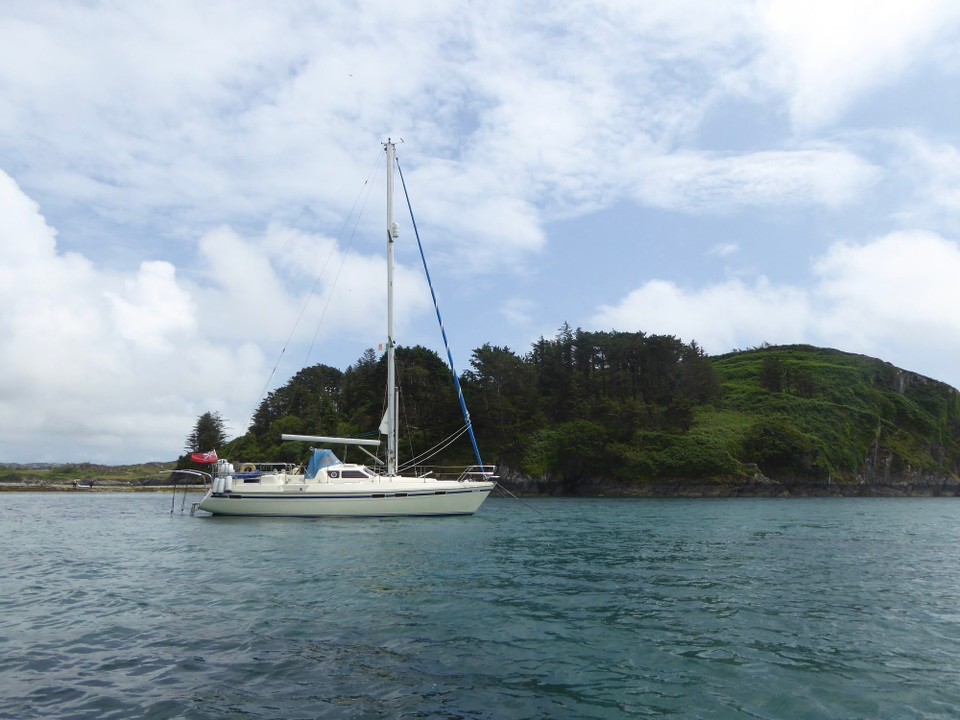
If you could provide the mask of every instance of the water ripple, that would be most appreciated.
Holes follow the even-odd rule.
[[[662,717],[733,718],[949,718],[960,703],[953,670],[960,664],[960,561],[953,550],[960,533],[960,504],[947,500],[718,501],[536,500],[541,516],[509,501],[491,500],[475,518],[330,521],[197,518],[170,512],[169,498],[98,493],[85,495],[16,495],[0,511],[0,539],[10,551],[0,557],[0,718],[313,718],[317,717],[580,718]]]

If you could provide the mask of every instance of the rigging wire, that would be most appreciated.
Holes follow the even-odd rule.
[[[307,352],[303,365],[305,368],[314,347],[331,301],[332,296],[346,260],[347,252],[352,246],[362,214],[372,192],[373,181],[376,177],[381,161],[381,153],[378,152],[374,166],[368,174],[325,259],[310,291],[305,300],[286,340],[279,353],[276,361],[243,427],[249,429],[257,408],[262,404],[275,375],[309,305],[316,293],[327,267],[343,236],[345,230],[356,213],[356,218],[347,243],[341,255],[341,261],[333,280],[315,333]],[[356,211],[359,204],[360,210]]]
[[[401,386],[402,371],[398,375],[397,387],[400,412],[403,417],[403,425],[408,431],[405,436],[411,457],[409,460],[399,463],[398,472],[407,470],[421,464],[449,447],[466,432],[467,428],[465,425],[427,450],[415,455],[409,430],[411,426],[406,411],[405,398]]]
[[[349,239],[341,255],[341,261],[330,287],[330,291],[327,296],[316,331],[304,359],[304,366],[306,366],[314,348],[333,296],[333,292],[338,282],[347,258],[347,252],[351,248],[356,236],[361,217],[372,192],[373,182],[378,174],[381,158],[378,153],[377,161],[373,169],[364,183],[364,187],[361,191],[363,201],[354,223]],[[356,207],[359,197],[351,210],[351,215]],[[314,292],[316,287],[315,283]]]
[[[429,286],[448,359],[459,401],[474,452],[478,465],[483,466],[483,463],[473,430],[472,424],[453,359],[430,274],[428,269],[422,244],[413,211],[411,202],[399,161],[396,160],[397,168],[407,205],[427,281]]]
[[[408,469],[417,465],[433,457],[449,447],[467,431],[467,426],[465,425],[446,438],[442,440],[429,449],[424,451],[417,456],[404,463],[401,469]]]

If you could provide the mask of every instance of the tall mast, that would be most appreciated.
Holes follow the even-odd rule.
[[[387,444],[386,470],[389,477],[397,474],[397,419],[395,355],[393,321],[394,242],[399,233],[399,229],[393,218],[393,206],[395,146],[389,138],[385,145],[387,161],[387,320]]]

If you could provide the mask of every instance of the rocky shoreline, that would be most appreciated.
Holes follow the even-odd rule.
[[[676,479],[628,484],[594,479],[581,481],[575,488],[566,489],[559,484],[508,473],[501,475],[501,485],[514,494],[524,497],[565,497],[702,498],[776,498],[849,497],[960,497],[960,479],[954,476],[909,471],[900,475],[861,477],[848,481],[819,480],[800,477],[771,479],[758,472],[751,477],[727,478],[710,481],[695,479]]]

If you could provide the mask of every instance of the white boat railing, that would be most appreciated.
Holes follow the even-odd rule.
[[[460,481],[471,480],[475,481],[492,480],[497,479],[496,471],[496,467],[492,465],[473,465],[464,469],[458,479]]]

